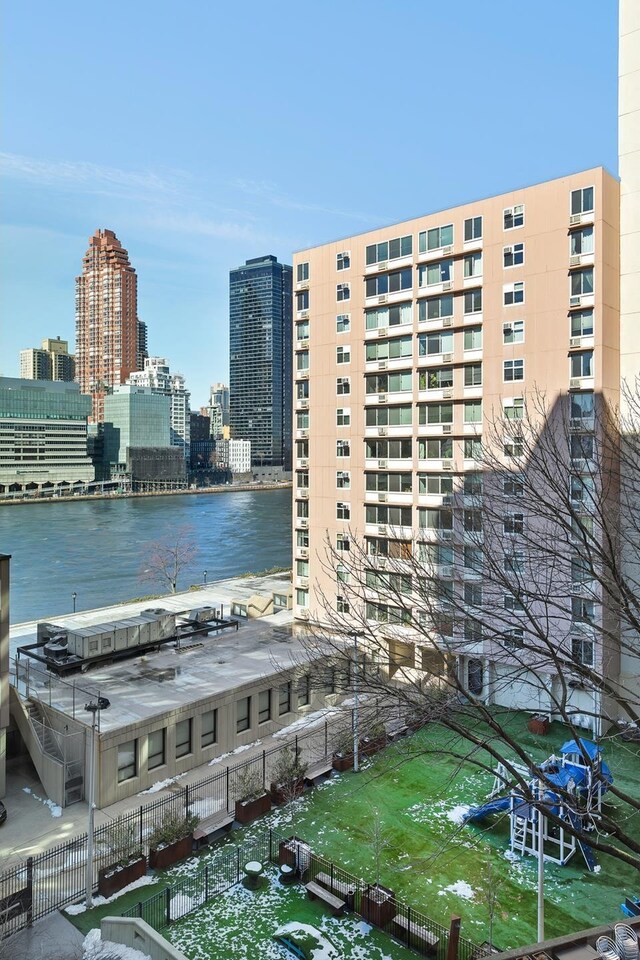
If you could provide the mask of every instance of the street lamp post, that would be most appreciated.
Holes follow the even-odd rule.
[[[353,690],[354,696],[353,719],[353,753],[354,761],[353,766],[354,772],[359,772],[359,716],[358,712],[359,706],[358,675],[358,638],[361,634],[355,632],[352,634],[354,643],[353,656]]]
[[[72,594],[73,610],[74,614],[76,611],[76,604],[77,594],[75,591]]]
[[[95,772],[95,733],[99,711],[107,709],[110,705],[110,701],[106,698],[98,696],[96,701],[91,701],[85,705],[84,709],[92,714],[91,735],[89,746],[89,809],[85,882],[86,890],[86,908],[91,909],[93,902],[93,858],[94,836],[95,790],[95,783],[96,779]]]
[[[205,587],[207,584],[207,577],[208,573],[206,569],[203,572],[203,581]]]

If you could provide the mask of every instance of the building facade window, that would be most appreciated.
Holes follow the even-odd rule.
[[[350,282],[344,282],[337,285],[336,290],[336,298],[338,302],[350,300]]]
[[[524,286],[524,282],[517,282],[510,284],[503,285],[503,302],[505,306],[520,304],[524,303],[525,293]]]
[[[482,276],[483,269],[482,262],[482,252],[475,252],[465,256],[463,262],[463,275],[464,279]]]
[[[524,242],[503,247],[503,265],[505,269],[524,264]]]
[[[446,282],[452,281],[454,272],[454,261],[451,259],[445,259],[419,266],[418,275],[418,283],[421,288]]]
[[[136,776],[138,771],[138,740],[132,740],[118,745],[117,760],[118,765],[117,770],[117,778],[118,784]]]
[[[201,747],[207,747],[217,742],[217,709],[212,709],[201,714]]]
[[[337,471],[336,476],[336,487],[339,489],[350,489],[350,472],[346,471]]]
[[[465,291],[463,299],[463,307],[465,315],[469,315],[482,312],[482,288],[466,291]]]
[[[336,332],[340,334],[349,332],[351,328],[350,319],[350,314],[341,314],[336,316]]]
[[[287,682],[279,687],[278,696],[278,709],[279,717],[291,711],[291,683]]]
[[[366,278],[365,289],[365,293],[366,297],[372,297],[401,291],[411,289],[413,282],[413,275],[411,266],[407,268],[386,274],[385,273],[371,277]]]
[[[482,403],[479,399],[472,401],[465,401],[464,406],[464,424],[474,424],[481,423],[482,419]]]
[[[336,537],[336,550],[339,552],[349,552],[350,548],[350,540],[347,534],[338,534]]]
[[[452,245],[454,241],[453,224],[436,227],[419,233],[419,253],[423,253]]]
[[[464,366],[464,387],[474,387],[482,385],[482,363],[476,363],[474,364],[468,364]]]
[[[524,342],[524,320],[514,320],[503,324],[503,344],[508,345]]]
[[[573,271],[570,277],[570,292],[572,297],[594,294],[594,271],[592,267],[588,267],[579,270]]]
[[[296,292],[296,308],[298,312],[303,311],[307,311],[309,308],[309,291],[307,290]]]
[[[463,347],[465,351],[478,350],[482,349],[482,327],[478,326],[474,326],[464,330],[463,341]]]
[[[418,307],[418,321],[437,320],[446,317],[452,317],[454,312],[452,295],[447,294],[437,297],[432,297],[426,300],[420,300]]]
[[[236,733],[240,733],[250,729],[251,716],[251,696],[242,698],[236,702]]]
[[[516,359],[514,360],[507,360],[503,362],[503,378],[504,382],[520,381],[524,380],[524,359]]]
[[[594,254],[594,230],[593,226],[587,226],[574,231],[570,235],[570,256]]]
[[[311,679],[309,674],[305,674],[298,680],[298,707],[310,705],[311,693]]]
[[[351,391],[350,390],[350,377],[338,377],[336,381],[336,391],[337,395],[349,395]]]
[[[570,374],[571,378],[578,378],[593,377],[594,363],[594,352],[591,350],[572,354],[570,358]]]
[[[258,698],[258,723],[261,724],[271,720],[271,689],[260,691]]]
[[[350,408],[337,408],[336,413],[336,426],[342,427],[349,426],[351,422],[351,415]]]
[[[296,273],[297,283],[309,281],[309,263],[307,262],[297,264]]]
[[[350,520],[350,504],[346,502],[338,502],[336,505],[336,518],[339,520]]]
[[[465,219],[464,224],[464,242],[481,239],[483,234],[483,220],[482,216],[477,216],[475,217]]]
[[[336,360],[337,364],[346,364],[350,362],[350,346],[338,346],[336,349]]]
[[[503,212],[503,222],[504,230],[509,230],[521,227],[524,225],[524,204],[520,204],[509,208],[505,208]]]
[[[517,397],[503,400],[503,415],[506,420],[522,420],[524,417],[524,397]]]
[[[582,188],[571,191],[570,200],[570,209],[571,215],[577,215],[594,211],[594,186]]]
[[[411,234],[405,236],[375,244],[367,245],[365,253],[366,265],[372,265],[381,262],[411,255],[413,251]]]
[[[346,251],[345,252],[337,253],[336,256],[336,269],[339,271],[351,268],[350,267],[350,252]]]
[[[570,316],[571,333],[571,337],[593,336],[594,332],[594,326],[593,309],[586,309],[572,312]]]
[[[177,759],[186,756],[192,752],[192,718],[187,718],[176,723],[176,742],[175,755]]]
[[[165,754],[166,736],[166,732],[164,728],[150,733],[147,738],[147,767],[149,771],[165,764],[166,760]]]
[[[365,313],[365,325],[367,330],[384,328],[403,325],[410,325],[412,322],[412,307],[411,303],[404,303],[373,309],[368,309]]]
[[[350,440],[336,440],[336,454],[337,458],[346,458],[350,457]]]

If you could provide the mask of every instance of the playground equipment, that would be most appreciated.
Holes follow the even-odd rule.
[[[590,740],[568,740],[560,749],[560,756],[552,755],[538,767],[544,772],[544,781],[538,777],[528,779],[528,797],[524,797],[517,785],[517,777],[524,781],[531,777],[532,770],[519,764],[498,764],[494,771],[494,784],[485,804],[472,808],[465,814],[464,822],[481,821],[494,814],[508,812],[510,823],[510,849],[513,854],[538,856],[542,839],[545,859],[564,866],[579,847],[589,871],[596,872],[600,870],[592,848],[583,840],[566,831],[563,824],[567,823],[582,834],[594,828],[596,820],[601,811],[603,795],[614,781],[606,762],[602,760],[600,748]],[[549,822],[548,813],[560,819],[560,824]],[[555,792],[554,785],[562,792]]]

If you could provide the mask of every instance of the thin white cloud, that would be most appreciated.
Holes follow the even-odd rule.
[[[253,196],[279,207],[304,212],[313,212],[324,213],[362,221],[369,223],[378,223],[377,219],[371,216],[348,210],[344,210],[298,201],[279,192],[277,185],[269,181],[238,178],[232,182],[235,187],[243,193]]]
[[[146,218],[146,223],[152,227],[171,231],[220,239],[258,244],[275,244],[283,242],[278,238],[261,230],[250,224],[233,222],[228,220],[219,220],[203,217],[196,214],[163,212],[163,213]]]
[[[4,152],[0,152],[0,175],[7,178],[23,180],[48,186],[65,184],[88,188],[92,191],[102,190],[106,187],[118,189],[131,189],[148,193],[169,195],[174,194],[180,187],[185,175],[181,172],[174,173],[169,177],[160,175],[152,171],[131,171],[80,161],[62,161],[42,160]]]

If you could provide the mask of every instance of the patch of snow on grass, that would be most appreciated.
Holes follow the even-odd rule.
[[[176,920],[192,912],[204,902],[204,893],[200,894],[202,895],[191,897],[185,894],[178,894],[171,899],[170,904],[170,920]]]
[[[468,805],[458,804],[450,810],[446,812],[447,819],[456,824],[462,824],[465,816],[470,808]]]
[[[83,960],[129,960],[151,960],[150,956],[138,950],[119,943],[102,940],[100,929],[93,929],[88,933],[83,942]]]
[[[154,877],[145,875],[118,891],[109,898],[98,896],[93,897],[93,906],[97,907],[109,904],[125,894],[135,889],[156,883],[157,879]],[[85,903],[71,905],[65,908],[65,912],[70,915],[77,915],[85,912],[86,908]]]
[[[44,799],[38,796],[28,787],[23,787],[23,792],[32,796],[36,800],[48,807],[52,816],[57,818],[62,816],[62,809],[63,808],[49,799]]]
[[[465,881],[457,881],[438,892],[439,897],[451,892],[464,899],[469,900],[474,899],[475,895],[475,892],[469,884]]]
[[[162,790],[186,776],[186,772],[181,774],[167,778],[163,780],[155,782],[152,786],[138,793],[137,796],[141,796],[156,793]]]

